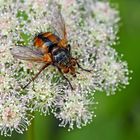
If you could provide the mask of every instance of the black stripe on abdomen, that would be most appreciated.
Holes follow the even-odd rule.
[[[51,52],[54,46],[55,47],[57,45],[50,41],[47,42],[44,42],[44,44],[47,48],[48,46],[48,52]]]
[[[39,37],[37,38],[39,38],[43,41],[45,46],[48,47],[48,52],[51,52],[54,46],[56,46],[56,44],[54,43],[46,37],[45,37],[41,34],[37,36]]]

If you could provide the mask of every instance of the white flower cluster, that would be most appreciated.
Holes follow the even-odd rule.
[[[79,128],[90,123],[95,116],[94,111],[97,103],[94,99],[94,94],[99,91],[107,92],[107,95],[114,94],[118,88],[128,86],[129,76],[129,72],[127,63],[122,61],[115,49],[111,48],[110,46],[115,44],[118,38],[117,35],[118,29],[119,15],[118,11],[110,6],[109,2],[86,0],[56,0],[52,2],[48,0],[33,0],[29,1],[14,0],[4,1],[0,3],[0,80],[0,128],[1,134],[7,136],[11,135],[13,130],[15,130],[19,133],[22,133],[30,123],[31,116],[28,112],[38,111],[46,115],[52,112],[56,118],[60,120],[60,126],[67,126],[72,130],[75,126]],[[35,35],[41,32],[46,32],[50,31],[56,33],[54,29],[52,21],[57,22],[58,14],[54,15],[53,10],[57,10],[61,9],[61,13],[65,21],[68,40],[71,46],[72,56],[77,59],[83,68],[91,70],[91,72],[84,71],[76,67],[76,77],[74,77],[69,74],[65,74],[66,78],[68,78],[74,88],[72,91],[69,85],[57,70],[52,66],[50,66],[41,73],[38,78],[25,89],[23,88],[28,82],[38,71],[43,64],[14,59],[9,49],[20,45],[33,46],[33,39]]]
[[[87,90],[83,89],[79,83],[73,93],[68,89],[67,88],[62,90],[61,92],[56,98],[55,103],[54,103],[56,107],[55,106],[55,111],[54,113],[55,117],[59,119],[62,122],[58,125],[65,127],[67,124],[69,127],[69,131],[71,128],[72,130],[75,125],[79,128],[82,128],[80,127],[85,126],[92,121],[93,117],[96,117],[96,115],[94,115],[93,105],[98,104],[94,100],[93,94],[89,99],[89,96]]]
[[[15,130],[17,132],[22,134],[23,132],[23,131],[27,130],[29,125],[30,125],[30,121],[33,116],[32,116],[28,114],[27,115],[27,111],[29,111],[29,107],[27,105],[28,101],[26,100],[29,99],[25,96],[19,96],[18,93],[8,93],[2,92],[4,93],[0,93],[0,127],[1,135],[7,136],[11,136],[13,131]]]

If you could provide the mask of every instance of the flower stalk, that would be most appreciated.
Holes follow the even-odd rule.
[[[35,120],[33,118],[31,125],[30,125],[28,130],[27,133],[27,140],[35,140],[35,132],[34,127],[35,129],[35,123],[34,122]]]

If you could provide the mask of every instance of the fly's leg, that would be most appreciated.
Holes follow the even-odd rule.
[[[30,83],[34,81],[44,69],[50,65],[51,64],[45,64],[34,77],[22,88],[24,89],[30,85]]]
[[[71,89],[74,90],[74,89],[71,83],[67,77],[65,77],[65,76],[62,72],[60,68],[57,66],[55,66],[59,69],[58,70],[63,77],[68,83],[69,84]]]
[[[79,68],[84,71],[89,72],[93,71],[91,70],[85,69],[76,61],[78,68]]]
[[[70,54],[71,52],[71,45],[69,43],[68,46],[67,45],[69,52]]]

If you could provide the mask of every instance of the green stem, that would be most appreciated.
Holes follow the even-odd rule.
[[[34,131],[34,120],[33,118],[31,125],[29,127],[27,134],[27,140],[35,140]]]

